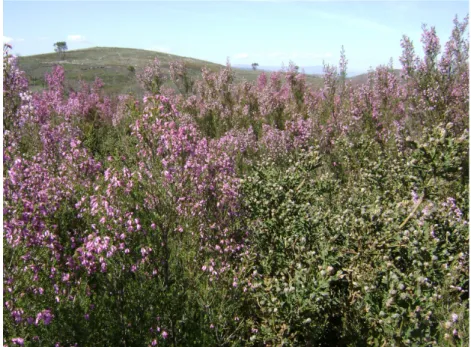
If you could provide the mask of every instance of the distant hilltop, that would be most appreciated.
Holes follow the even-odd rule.
[[[164,73],[169,73],[169,65],[171,61],[182,60],[186,63],[189,74],[196,78],[201,75],[201,69],[205,67],[212,71],[218,71],[223,65],[207,61],[160,52],[139,49],[112,47],[95,47],[84,49],[67,51],[62,57],[54,52],[36,55],[19,57],[19,67],[25,71],[29,79],[32,90],[40,90],[45,87],[44,75],[51,71],[52,65],[61,64],[64,68],[67,80],[75,87],[81,79],[88,82],[92,82],[97,77],[101,78],[105,85],[103,90],[114,95],[131,93],[142,95],[143,91],[139,85],[132,71],[137,71],[145,67],[152,59],[159,58]],[[232,65],[237,80],[255,81],[262,72],[262,70],[242,69]],[[306,81],[315,87],[322,85],[322,78],[314,76],[308,76]],[[171,81],[166,82],[171,88]]]
[[[78,86],[78,81],[83,80],[90,83],[97,77],[101,78],[105,85],[104,90],[109,93],[115,95],[131,93],[142,95],[143,91],[137,82],[133,72],[143,68],[153,59],[158,58],[164,73],[169,73],[169,63],[176,60],[184,60],[190,75],[196,78],[201,75],[201,69],[205,67],[213,71],[221,69],[223,65],[207,61],[160,52],[139,49],[110,47],[95,47],[84,49],[67,51],[62,57],[54,52],[43,54],[19,57],[19,67],[27,73],[32,91],[42,90],[45,86],[44,75],[51,71],[52,65],[61,64],[64,68],[67,79],[73,87]],[[237,80],[255,81],[262,72],[280,71],[283,67],[267,66],[258,66],[257,70],[253,70],[251,65],[231,64]],[[299,67],[307,74],[306,79],[309,84],[315,88],[323,85],[322,75],[323,71],[323,66]],[[355,74],[349,71],[347,76],[354,82],[366,81],[366,74]],[[167,81],[170,87],[171,82]]]

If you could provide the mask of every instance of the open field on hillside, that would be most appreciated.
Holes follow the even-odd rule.
[[[196,78],[201,76],[201,68],[206,67],[215,72],[224,66],[200,60],[163,53],[136,49],[97,47],[82,50],[73,50],[66,52],[63,60],[59,60],[59,56],[55,53],[19,57],[19,67],[25,71],[31,84],[32,90],[40,90],[45,87],[44,77],[54,65],[59,64],[63,66],[68,80],[75,87],[79,86],[77,82],[82,79],[90,83],[97,77],[101,78],[105,84],[104,89],[107,93],[117,95],[131,92],[141,96],[143,91],[137,82],[135,74],[129,71],[128,67],[132,66],[137,70],[144,68],[153,58],[158,58],[161,62],[164,73],[168,73],[169,62],[181,59],[186,63],[190,76]],[[241,69],[233,69],[237,80],[255,81],[261,72]],[[322,77],[307,76],[307,81],[314,86],[319,87],[322,83]],[[165,84],[173,88],[173,83],[169,82]]]

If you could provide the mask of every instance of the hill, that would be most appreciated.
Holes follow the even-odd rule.
[[[19,67],[26,72],[30,82],[31,90],[36,91],[45,87],[44,75],[50,71],[54,65],[60,64],[64,67],[67,79],[73,88],[77,87],[80,80],[91,82],[97,77],[101,78],[105,84],[104,91],[112,95],[134,93],[140,96],[143,92],[136,79],[135,74],[129,70],[130,65],[137,71],[145,66],[156,57],[160,60],[163,71],[168,74],[170,61],[182,59],[186,62],[188,70],[191,76],[196,77],[201,76],[201,68],[205,66],[213,71],[218,71],[223,65],[201,60],[158,52],[138,49],[107,47],[96,47],[85,49],[67,51],[61,61],[57,54],[53,53],[19,57]],[[237,68],[233,67],[237,80],[254,81],[263,72]],[[323,78],[316,76],[307,76],[307,81],[314,86],[320,86]],[[168,81],[165,85],[172,86],[172,82]]]

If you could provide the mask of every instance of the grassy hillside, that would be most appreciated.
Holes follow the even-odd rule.
[[[173,60],[183,59],[186,63],[189,71],[192,76],[196,77],[201,75],[201,68],[205,66],[215,72],[224,66],[201,60],[157,52],[138,49],[99,47],[76,50],[66,52],[64,57],[61,61],[57,54],[53,53],[19,57],[19,67],[27,73],[32,90],[40,90],[45,86],[44,75],[51,70],[52,66],[59,64],[63,65],[66,72],[66,77],[72,88],[77,88],[79,80],[92,81],[97,77],[101,78],[105,84],[105,92],[115,95],[132,92],[139,95],[143,92],[138,83],[134,74],[127,69],[132,66],[138,71],[155,58],[159,59],[164,72],[168,72],[169,64]],[[261,72],[234,68],[236,79],[251,81],[255,80]],[[321,86],[322,78],[315,76],[308,76],[307,81],[315,86]],[[172,86],[171,81],[166,84]]]

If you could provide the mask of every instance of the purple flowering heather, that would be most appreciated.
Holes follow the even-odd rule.
[[[218,72],[203,68],[201,79],[194,84],[183,61],[170,63],[170,77],[181,93],[162,86],[165,79],[159,61],[155,60],[137,76],[149,93],[140,101],[131,96],[119,96],[116,107],[102,92],[103,83],[98,79],[91,85],[82,82],[78,91],[66,92],[64,67],[56,66],[46,75],[47,89],[37,93],[30,92],[25,74],[18,69],[16,59],[4,50],[4,246],[7,254],[4,263],[4,309],[10,335],[6,341],[22,346],[27,339],[13,336],[31,336],[38,341],[61,330],[60,316],[72,307],[79,312],[75,323],[93,331],[90,319],[98,323],[100,315],[118,312],[108,302],[126,307],[115,323],[127,334],[136,330],[150,334],[144,337],[154,345],[159,338],[180,341],[174,328],[173,306],[186,301],[187,283],[201,285],[201,300],[216,283],[223,285],[243,303],[261,285],[271,285],[269,281],[246,280],[240,261],[242,255],[250,255],[251,237],[244,224],[247,211],[244,206],[246,174],[261,161],[280,162],[311,150],[314,143],[327,158],[325,170],[338,174],[352,164],[343,162],[355,148],[354,140],[365,133],[384,150],[397,149],[397,162],[401,161],[411,142],[406,137],[440,121],[450,122],[447,131],[462,131],[467,128],[469,100],[468,39],[464,37],[468,19],[456,21],[450,40],[441,47],[435,29],[425,27],[422,39],[424,57],[417,55],[409,38],[403,37],[402,79],[395,74],[392,64],[370,71],[365,84],[355,85],[346,79],[348,62],[342,48],[340,67],[326,66],[321,89],[312,88],[292,62],[285,71],[268,74],[262,72],[255,83],[237,82],[229,64]],[[441,231],[429,223],[441,213],[452,227],[461,228],[466,224],[466,211],[459,207],[462,198],[450,190],[441,202],[432,202],[428,196],[409,222],[427,230],[433,242],[442,242]],[[91,148],[87,125],[109,126],[111,147],[98,154]],[[224,334],[232,328],[210,316],[217,306],[206,305],[204,315],[205,334]],[[416,186],[408,186],[405,203],[390,207],[391,214],[413,201],[414,205],[420,201]],[[157,327],[145,318],[163,310],[161,326]],[[244,321],[246,317],[230,312],[225,321]],[[45,343],[76,343],[49,336]],[[174,299],[182,283],[185,295]],[[176,302],[167,307],[166,294]],[[313,219],[310,207],[306,207],[307,218]],[[151,313],[140,315],[141,306]],[[459,264],[465,264],[464,256],[459,255]],[[128,299],[135,296],[137,304]],[[256,201],[261,207],[266,201]],[[298,187],[311,185],[303,182]]]

